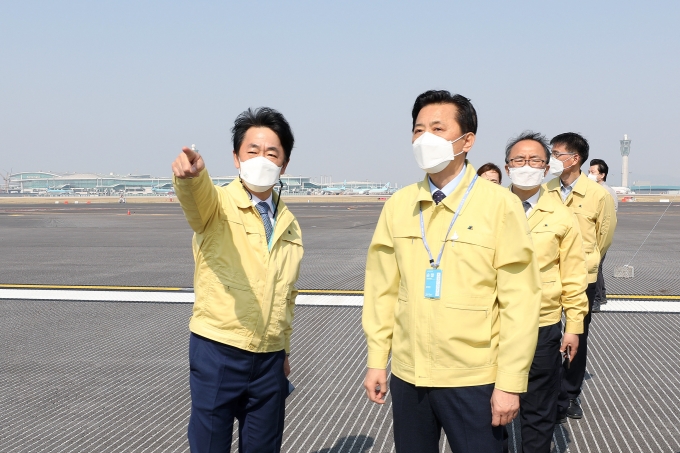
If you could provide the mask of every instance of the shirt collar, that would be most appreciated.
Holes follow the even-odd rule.
[[[466,171],[466,165],[464,162],[464,166],[456,177],[442,188],[440,189],[435,186],[429,176],[428,177],[430,192],[432,194],[438,190],[442,192],[448,197],[456,188],[462,180]]]
[[[272,194],[265,200],[263,200],[251,193],[252,197],[251,201],[253,205],[254,206],[255,206],[259,203],[264,201],[268,206],[270,211],[270,215],[274,213],[273,199]]]
[[[535,207],[538,202],[539,197],[540,193],[540,190],[528,199],[524,201],[528,202],[530,204],[532,209]]]

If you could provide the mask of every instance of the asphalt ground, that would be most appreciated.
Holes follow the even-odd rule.
[[[1,300],[0,309],[0,452],[187,452],[186,427],[190,405],[188,387],[188,322],[191,304]],[[0,210],[0,248],[4,261],[0,278],[2,284],[164,286],[190,287],[193,267],[190,246],[191,233],[176,204],[123,206],[16,206]],[[553,452],[680,452],[680,375],[675,352],[680,341],[679,314],[600,313],[593,316],[588,372],[582,395],[585,418],[555,427]],[[288,401],[283,451],[324,453],[393,452],[390,398],[384,408],[367,403],[361,387],[365,364],[365,348],[360,321],[361,308],[299,306],[295,314],[291,380],[297,388]],[[362,289],[365,252],[379,213],[380,205],[309,205],[291,205],[302,226],[306,253],[299,287],[309,289]],[[631,264],[635,267],[635,279],[607,279],[609,293],[679,294],[678,247],[680,204],[674,202]],[[618,233],[605,263],[611,268],[628,262],[668,205],[622,203]],[[510,448],[515,453],[519,432],[515,424],[511,427]]]
[[[191,232],[178,205],[157,203],[128,205],[17,205],[0,207],[0,247],[3,262],[0,284],[86,285],[192,287],[193,263],[191,248]],[[613,244],[606,257],[604,271],[608,293],[620,295],[680,295],[680,203],[620,203],[618,225]],[[334,204],[290,204],[301,225],[305,251],[298,288],[310,290],[363,290],[365,255],[382,207],[379,203]],[[629,264],[635,268],[635,278],[613,278],[614,268]],[[667,207],[665,214],[640,250],[636,252]]]

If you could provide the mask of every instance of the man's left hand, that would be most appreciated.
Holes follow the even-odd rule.
[[[562,344],[560,348],[560,352],[564,355],[568,347],[570,351],[570,359],[572,362],[578,351],[579,341],[579,336],[576,334],[571,334],[565,332],[563,338]]]
[[[286,378],[289,376],[290,372],[290,367],[289,360],[288,356],[286,356],[283,364],[283,368],[284,374]]]
[[[494,389],[491,399],[492,422],[492,426],[500,426],[509,424],[517,415],[519,411],[519,395],[515,393],[509,393],[498,389]]]

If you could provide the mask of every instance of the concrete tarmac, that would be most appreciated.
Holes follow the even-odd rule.
[[[193,287],[193,258],[191,248],[191,231],[178,204],[172,203],[125,205],[53,205],[16,205],[0,207],[0,247],[4,261],[0,284],[154,286]],[[610,294],[667,296],[680,294],[680,203],[672,203],[642,248],[634,255],[669,204],[663,203],[620,203],[619,220],[614,242],[605,261],[606,288]],[[298,288],[313,290],[363,290],[365,255],[382,207],[381,203],[327,203],[291,203],[289,207],[299,220],[303,233],[305,254]],[[635,268],[635,279],[613,278],[614,268],[629,263]]]

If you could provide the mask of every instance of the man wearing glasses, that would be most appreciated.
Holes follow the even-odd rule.
[[[557,402],[560,389],[560,371],[562,354],[568,360],[576,357],[579,344],[578,334],[583,333],[583,320],[588,311],[588,303],[585,295],[587,274],[579,226],[571,211],[553,197],[547,196],[541,184],[550,167],[547,165],[550,157],[549,147],[546,139],[542,134],[526,131],[510,141],[506,147],[505,169],[512,182],[510,189],[522,202],[531,232],[535,254],[541,274],[542,286],[542,296],[539,323],[538,342],[529,373],[528,389],[520,398],[520,413],[522,445],[520,451],[542,453],[549,453],[557,410]],[[566,324],[562,337],[561,318],[564,312]]]
[[[582,237],[588,275],[586,294],[589,306],[589,313],[585,316],[583,333],[579,335],[579,354],[571,362],[569,367],[565,364],[562,376],[561,389],[558,404],[558,422],[563,423],[567,418],[580,419],[584,415],[578,398],[585,374],[587,354],[587,341],[592,311],[599,311],[599,307],[593,307],[598,270],[601,256],[605,254],[611,244],[617,221],[613,200],[609,193],[580,170],[581,166],[588,160],[589,146],[585,138],[572,132],[555,136],[550,143],[552,145],[551,172],[559,177],[548,182],[545,186],[548,195],[561,202],[574,213],[579,224]]]

